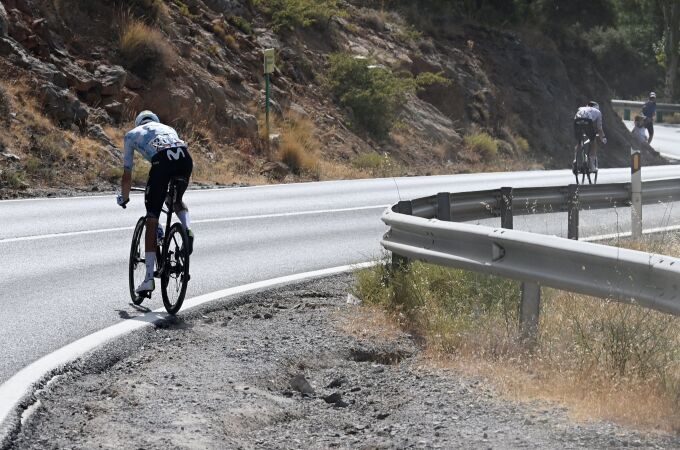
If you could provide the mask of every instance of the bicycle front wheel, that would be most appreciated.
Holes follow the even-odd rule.
[[[163,302],[167,312],[174,315],[180,310],[185,296],[188,283],[190,277],[189,272],[188,238],[186,232],[180,223],[176,223],[171,226],[166,239],[163,253],[164,257],[164,265],[161,277],[161,286]]]
[[[146,221],[145,217],[141,217],[138,221],[134,229],[131,246],[129,262],[129,291],[133,304],[138,305],[142,303],[143,298],[138,296],[135,291],[137,285],[144,281],[146,274],[146,268],[144,247],[144,234]]]

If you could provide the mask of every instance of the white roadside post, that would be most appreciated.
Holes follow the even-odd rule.
[[[642,236],[642,197],[641,166],[641,151],[631,148],[631,223],[632,239],[640,239]]]

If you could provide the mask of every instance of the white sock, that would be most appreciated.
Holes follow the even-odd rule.
[[[183,210],[176,213],[185,230],[188,230],[190,227],[190,218],[189,213],[187,210]]]
[[[145,254],[146,272],[146,277],[145,281],[154,278],[154,274],[155,256],[156,256],[155,252],[146,252]]]

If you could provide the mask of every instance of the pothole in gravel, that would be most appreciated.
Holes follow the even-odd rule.
[[[397,348],[385,349],[387,348],[351,348],[349,351],[350,354],[348,359],[357,362],[370,362],[385,365],[394,365],[398,364],[403,360],[413,355],[412,352]]]

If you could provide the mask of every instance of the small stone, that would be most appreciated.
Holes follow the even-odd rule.
[[[253,315],[253,319],[260,319],[263,317],[258,313],[257,313]]]
[[[349,404],[342,400],[338,400],[340,401],[335,402],[334,406],[340,408],[344,408],[349,406]]]
[[[524,424],[525,425],[530,425],[528,426],[534,425],[534,422],[532,421],[529,418],[525,419]]]
[[[390,414],[388,413],[380,413],[376,415],[376,419],[379,420],[383,420],[390,416]]]
[[[265,313],[263,317],[265,318],[263,319],[272,319],[273,317],[273,315],[269,313]]]
[[[362,304],[362,300],[350,293],[348,293],[347,296],[346,302],[347,304],[357,306]]]
[[[332,404],[336,404],[341,401],[342,401],[342,398],[340,393],[335,393],[328,395],[323,398],[326,403]]]

